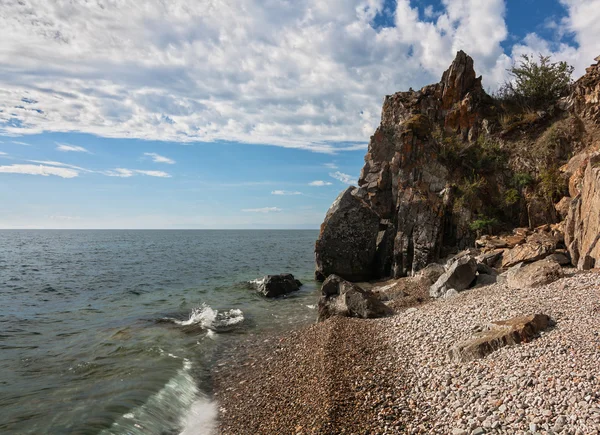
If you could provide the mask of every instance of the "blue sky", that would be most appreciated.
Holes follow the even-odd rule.
[[[0,3],[0,116],[0,228],[318,228],[335,195],[357,180],[369,138],[377,126],[384,95],[438,81],[459,48],[471,55],[487,89],[493,90],[507,78],[506,70],[520,54],[542,52],[573,64],[579,76],[600,52],[600,0],[330,0],[242,0],[170,1],[148,0],[142,10],[136,0],[86,2],[27,0]]]

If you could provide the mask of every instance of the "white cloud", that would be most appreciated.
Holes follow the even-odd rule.
[[[21,141],[10,141],[14,144],[25,146],[32,146],[29,143]],[[2,119],[1,115],[0,118],[0,124],[2,120]]]
[[[78,216],[57,215],[56,215],[52,215],[48,218],[52,220],[63,221],[74,221],[82,219]]]
[[[283,210],[277,207],[264,207],[262,208],[261,208],[242,209],[243,212],[260,213],[267,213],[280,212]]]
[[[338,171],[329,174],[329,176],[345,184],[351,185],[355,185],[357,184],[357,180],[353,177],[350,175]]]
[[[151,157],[154,162],[157,163],[175,164],[176,163],[174,160],[164,156],[162,156],[156,153],[144,153],[145,156]]]
[[[51,175],[63,178],[73,178],[79,175],[78,171],[73,169],[41,165],[23,164],[12,164],[14,165],[0,166],[0,173],[24,174],[33,175],[49,176]]]
[[[165,178],[169,178],[172,176],[166,172],[162,171],[148,170],[135,170],[134,172],[138,174],[140,174],[153,177]]]
[[[57,143],[57,148],[55,148],[59,151],[66,152],[79,152],[90,153],[86,148],[79,146],[72,145],[68,144]]]
[[[338,166],[334,163],[325,163],[324,166],[330,169],[338,169]]]
[[[155,177],[164,178],[170,178],[171,175],[163,171],[141,170],[121,168],[115,168],[117,169],[102,172],[103,174],[108,176],[115,177],[127,178],[132,177],[138,174]]]
[[[500,45],[508,36],[505,20],[506,4],[504,0],[444,0],[434,10],[426,7],[421,15],[415,1],[397,0],[391,12],[395,27],[375,29],[371,20],[384,9],[384,0],[352,0],[342,1],[302,0],[291,1],[229,0],[146,0],[142,9],[137,0],[82,2],[32,0],[0,2],[0,64],[7,65],[0,79],[0,135],[34,134],[44,131],[79,131],[107,137],[126,137],[183,142],[224,140],[275,145],[331,154],[346,150],[362,150],[378,123],[383,95],[438,81],[459,48],[474,56],[476,71],[484,76],[484,87],[493,89],[506,78],[506,70],[511,61]],[[600,0],[561,0],[569,14],[562,26],[574,35],[578,47],[564,45],[549,48],[574,62],[580,74],[598,53]]]
[[[285,196],[298,195],[302,195],[302,192],[296,191],[295,191],[276,190],[275,190],[270,193],[273,195],[281,195]]]
[[[44,165],[48,165],[53,166],[69,168],[79,171],[86,172],[93,172],[93,171],[77,166],[60,162],[55,161],[37,160],[26,160],[31,163],[36,163]]]
[[[0,151],[0,155],[4,156],[8,154],[4,152],[2,152]]]
[[[319,180],[315,180],[317,181],[310,182],[309,185],[312,186],[317,186],[319,187],[324,186],[328,186],[333,184],[330,182]]]

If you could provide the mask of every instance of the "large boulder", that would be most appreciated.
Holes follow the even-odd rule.
[[[515,266],[509,270],[506,276],[506,282],[509,287],[516,288],[538,287],[555,281],[563,276],[562,268],[557,262],[544,259],[527,265],[521,264]]]
[[[477,270],[477,262],[471,255],[465,255],[453,261],[446,271],[438,279],[430,288],[430,297],[437,298],[444,296],[449,290],[460,291],[469,287],[475,281]]]
[[[357,188],[349,187],[339,195],[330,208],[321,227],[320,234],[315,246],[316,262],[315,278],[324,281],[329,275],[334,274],[351,281],[365,281],[373,278],[373,271],[376,258],[380,219],[378,215],[362,200],[355,195]]]
[[[257,291],[264,296],[270,298],[278,297],[298,290],[302,284],[299,280],[295,279],[292,274],[281,274],[277,275],[268,275],[260,279],[253,281],[254,284]]]
[[[473,338],[460,343],[450,349],[449,353],[451,358],[458,362],[465,362],[484,357],[489,354],[502,347],[531,341],[542,331],[546,329],[551,324],[551,320],[547,315],[541,314],[529,315],[492,323],[487,331],[482,332],[478,334]]]
[[[544,258],[550,255],[555,251],[560,240],[557,236],[551,233],[539,231],[532,234],[527,237],[525,242],[511,249],[504,252],[502,260],[502,267],[507,268],[511,267],[519,263],[523,262],[527,263],[536,261]]]
[[[318,321],[323,321],[332,316],[338,316],[362,318],[376,318],[385,316],[391,314],[392,310],[388,307],[372,292],[361,288],[354,284],[347,281],[336,275],[330,275],[323,284],[321,289],[322,295],[319,301],[318,308]]]

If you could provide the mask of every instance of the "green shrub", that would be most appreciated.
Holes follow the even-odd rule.
[[[520,62],[514,65],[508,70],[513,79],[505,83],[495,96],[509,105],[515,105],[522,109],[545,110],[568,92],[572,80],[571,78],[574,68],[563,61],[559,62],[551,62],[550,57],[539,54],[539,63],[535,61],[533,56],[522,55]]]
[[[532,185],[534,180],[532,176],[530,174],[526,173],[514,173],[512,183],[517,189],[521,189],[528,186]]]
[[[499,221],[495,218],[490,218],[485,216],[481,216],[481,217],[473,221],[469,224],[469,228],[473,231],[477,231],[478,235],[483,232],[492,233],[494,228],[499,225]]]
[[[540,173],[538,189],[542,196],[549,201],[554,203],[562,197],[566,192],[567,188],[567,184],[559,170],[555,167],[551,167],[541,171]]]
[[[506,190],[504,197],[504,201],[507,206],[511,206],[517,203],[520,199],[520,195],[518,190],[513,188]]]

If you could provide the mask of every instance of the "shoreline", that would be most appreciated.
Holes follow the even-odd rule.
[[[219,405],[220,434],[260,434],[399,433],[422,434],[543,433],[600,434],[600,326],[600,299],[600,275],[593,273],[577,273],[536,289],[514,289],[498,284],[468,290],[450,299],[432,301],[385,318],[368,320],[336,317],[256,344],[249,343],[241,365],[220,366],[215,373],[215,398]],[[532,342],[502,348],[484,358],[457,364],[447,354],[451,346],[473,335],[474,331],[490,322],[538,312],[548,314],[557,324]]]

